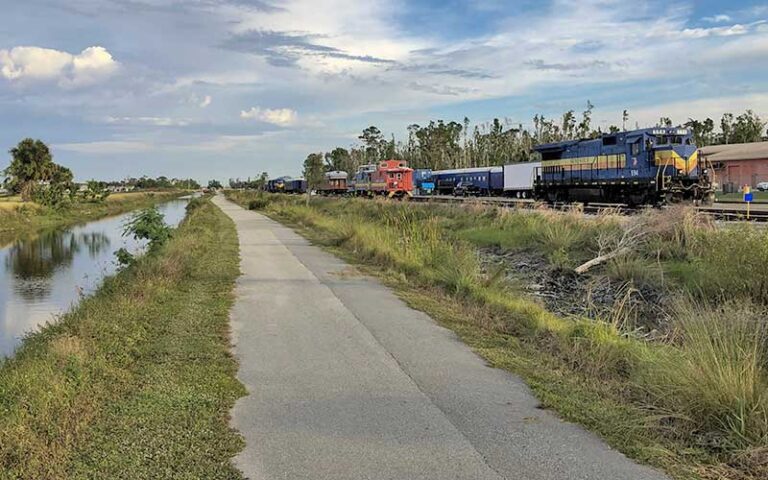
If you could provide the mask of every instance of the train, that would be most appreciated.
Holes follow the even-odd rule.
[[[535,197],[549,202],[592,201],[620,202],[630,205],[673,203],[688,200],[698,203],[712,201],[714,196],[713,178],[708,167],[699,155],[690,130],[682,128],[662,128],[658,127],[604,135],[600,138],[569,141],[539,145],[533,149],[541,155],[541,166],[537,169],[534,190]]]
[[[349,192],[356,196],[382,196],[399,198],[413,196],[414,185],[413,178],[413,169],[407,166],[407,162],[400,160],[384,160],[377,164],[365,165],[360,167],[349,183]]]
[[[298,194],[305,193],[307,189],[307,184],[306,180],[301,178],[295,179],[289,176],[285,176],[272,179],[267,181],[265,187],[266,190],[273,193],[291,193]]]
[[[608,134],[595,139],[572,140],[535,146],[533,150],[542,160],[497,166],[445,170],[411,169],[403,160],[387,160],[374,164],[360,166],[353,175],[340,171],[327,172],[323,181],[314,191],[322,195],[381,196],[396,198],[436,194],[463,196],[502,196],[534,199],[548,202],[601,201],[632,205],[672,203],[687,200],[702,204],[714,198],[713,180],[705,162],[699,155],[690,129],[660,127]],[[282,177],[266,183],[269,192],[304,193],[307,188],[305,180]]]
[[[523,162],[523,163],[484,167],[435,171],[433,173],[433,179],[436,193],[460,196],[510,196],[520,198],[528,198],[532,196],[536,171],[541,166],[541,162]]]

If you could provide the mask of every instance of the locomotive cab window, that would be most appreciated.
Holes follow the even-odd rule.
[[[631,145],[631,153],[634,157],[635,156],[639,155],[641,147],[640,141],[637,141]]]

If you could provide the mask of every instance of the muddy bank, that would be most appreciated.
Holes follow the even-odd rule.
[[[499,267],[504,269],[506,280],[515,288],[539,300],[551,311],[561,316],[578,316],[615,322],[628,329],[638,329],[646,333],[655,333],[663,329],[667,322],[666,307],[668,300],[662,289],[647,285],[638,285],[613,279],[599,273],[599,269],[584,275],[578,275],[570,271],[558,269],[551,266],[545,257],[537,253],[528,251],[516,252],[506,251],[498,247],[482,248],[479,253],[484,270],[488,272],[498,272]]]

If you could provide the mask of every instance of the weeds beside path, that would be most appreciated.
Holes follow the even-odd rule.
[[[237,364],[229,352],[228,315],[233,301],[232,290],[239,271],[236,231],[231,221],[208,201],[199,200],[166,246],[105,282],[104,287],[54,324],[27,338],[14,357],[0,366],[0,479],[173,479],[184,478],[235,479],[242,478],[229,461],[242,447],[241,437],[228,427],[228,411],[245,391],[235,377]]]

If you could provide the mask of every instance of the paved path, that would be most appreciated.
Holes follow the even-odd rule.
[[[542,410],[524,383],[513,375],[489,367],[449,331],[435,324],[426,314],[412,310],[374,279],[350,274],[350,267],[274,221],[216,197],[215,202],[235,221],[240,239],[242,276],[237,287],[237,300],[232,316],[235,351],[240,364],[239,377],[250,393],[234,407],[232,423],[245,436],[246,446],[235,462],[249,479],[381,479],[404,480],[427,479],[540,479],[544,480],[619,479],[663,480],[664,476],[633,463],[589,433]]]

